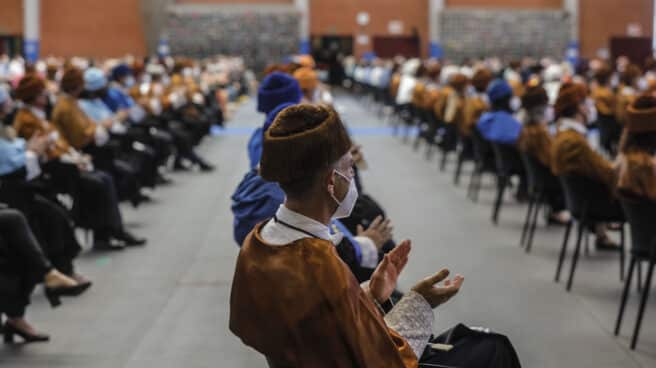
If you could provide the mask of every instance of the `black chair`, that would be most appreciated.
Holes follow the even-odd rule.
[[[617,153],[620,139],[622,131],[622,127],[612,115],[609,116],[600,114],[596,122],[599,132],[600,145],[609,155],[614,157]]]
[[[283,364],[275,362],[267,357],[266,360],[269,368],[295,368],[291,365]]]
[[[631,350],[635,349],[644,313],[645,306],[648,299],[651,286],[653,272],[656,261],[656,228],[654,225],[654,219],[656,219],[656,202],[650,200],[646,198],[641,198],[633,196],[622,196],[621,203],[629,223],[631,234],[631,246],[629,270],[626,278],[619,311],[614,332],[615,336],[619,334],[622,322],[625,307],[631,285],[634,268],[638,265],[638,283],[639,287],[641,283],[640,276],[640,266],[641,262],[648,262],[648,270],[644,286],[642,288],[641,300],[631,342]]]
[[[520,240],[520,246],[525,247],[527,254],[531,250],[539,212],[542,207],[546,202],[549,191],[558,189],[551,187],[559,186],[558,179],[552,174],[551,170],[535,157],[527,153],[520,152],[520,156],[522,160],[526,174],[528,190],[529,202]]]
[[[465,162],[474,161],[474,154],[472,138],[461,134],[459,134],[459,144],[457,162],[453,180],[455,185],[459,185],[463,166]]]
[[[584,233],[592,226],[599,222],[621,223],[619,230],[621,236],[620,253],[620,280],[623,280],[625,251],[624,230],[625,217],[620,203],[614,200],[604,184],[583,176],[570,174],[559,177],[565,196],[566,206],[574,219],[568,223],[563,240],[556,272],[555,281],[559,281],[560,275],[566,252],[567,245],[573,222],[577,222],[578,234],[566,290],[570,292],[573,281]]]
[[[446,165],[448,161],[448,158],[451,153],[456,152],[458,145],[458,131],[457,127],[455,123],[451,123],[449,124],[443,124],[441,128],[438,132],[437,142],[436,145],[442,154],[439,167],[442,172],[446,169]]]
[[[478,200],[478,195],[480,191],[482,179],[482,175],[486,173],[496,173],[496,168],[493,154],[491,144],[483,138],[477,128],[474,128],[471,135],[474,160],[475,164],[471,174],[468,189],[468,197],[475,202]]]
[[[492,212],[492,221],[494,225],[498,224],[498,219],[506,188],[510,183],[511,176],[524,176],[524,171],[519,152],[514,144],[503,144],[492,142],[491,144],[495,162],[497,183],[497,191],[495,201]]]

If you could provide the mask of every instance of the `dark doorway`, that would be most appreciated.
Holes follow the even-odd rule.
[[[617,57],[624,55],[628,57],[632,62],[638,65],[642,65],[647,57],[652,56],[652,39],[647,37],[612,37],[610,41],[610,49],[612,60],[615,61]]]
[[[400,55],[407,57],[419,57],[420,53],[420,38],[416,36],[373,36],[373,46],[375,54],[379,57],[386,58],[391,58],[395,56]]]
[[[312,54],[317,64],[318,68],[327,72],[327,83],[334,85],[340,85],[344,76],[344,72],[341,63],[343,56],[353,55],[353,38],[351,35],[345,36],[330,35],[330,36],[319,35],[311,36],[311,44]]]

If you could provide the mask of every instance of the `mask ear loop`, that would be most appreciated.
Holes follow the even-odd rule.
[[[352,179],[350,179],[345,175],[339,172],[338,170],[334,169],[333,168],[333,173],[335,173],[339,176],[340,176],[345,180],[349,182],[349,185]],[[336,197],[334,193],[334,188],[332,194],[331,192],[330,194],[332,198],[337,204],[338,206],[342,204],[340,203],[343,201],[339,201]],[[332,186],[334,187],[334,185]]]

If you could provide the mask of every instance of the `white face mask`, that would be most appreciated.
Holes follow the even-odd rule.
[[[513,96],[510,101],[510,107],[512,110],[513,111],[518,111],[521,106],[521,101],[519,97],[515,96]]]
[[[332,197],[338,205],[332,217],[334,219],[340,219],[345,218],[350,216],[355,204],[358,197],[358,193],[357,188],[355,184],[355,180],[349,178],[338,171],[334,169],[334,172],[349,182],[349,188],[347,194],[341,202],[337,199],[333,193],[330,193]]]

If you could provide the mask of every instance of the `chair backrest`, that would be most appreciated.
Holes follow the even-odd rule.
[[[656,246],[656,214],[656,202],[650,200],[639,196],[624,194],[620,195],[620,201],[623,208],[631,229],[632,250],[648,254],[651,247]]]
[[[492,148],[490,142],[486,140],[481,134],[477,127],[473,127],[471,136],[473,147],[474,157],[477,163],[484,166],[486,159],[487,161],[492,151]]]
[[[559,176],[565,197],[566,205],[568,209],[574,217],[580,217],[583,213],[584,209],[595,199],[608,197],[608,190],[603,183],[594,180],[585,176],[573,174]]]
[[[529,188],[538,191],[542,191],[547,183],[553,180],[554,176],[549,168],[540,162],[537,158],[530,154],[525,152],[520,152],[520,157],[524,166],[527,178]]]
[[[518,151],[515,145],[492,142],[491,145],[494,156],[498,175],[504,175],[509,176],[517,173],[521,168],[521,159]]]
[[[266,360],[269,367],[270,368],[294,368],[293,366],[285,364],[281,364],[273,361],[267,357]]]

